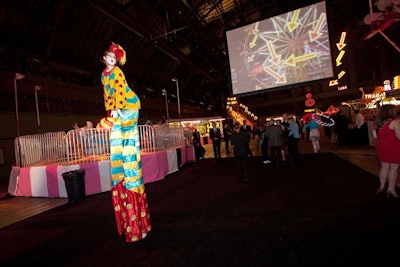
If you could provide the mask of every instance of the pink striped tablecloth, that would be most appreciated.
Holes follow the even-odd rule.
[[[102,192],[109,191],[111,188],[110,161],[104,161],[92,162],[74,165],[70,165],[26,167],[17,167],[13,166],[10,174],[8,192],[13,195],[17,196],[36,197],[68,197],[64,179],[61,175],[66,172],[82,169],[85,169],[85,187],[86,195],[90,195]],[[142,154],[142,168],[144,183],[148,183],[158,181],[164,179],[166,175],[178,171],[181,166],[190,161],[195,161],[194,150],[193,146],[188,146],[177,149],[173,149],[152,153],[148,153]],[[177,152],[180,152],[180,166],[178,166],[178,157]]]

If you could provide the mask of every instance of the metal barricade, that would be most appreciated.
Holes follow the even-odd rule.
[[[110,130],[103,128],[85,128],[81,129],[75,130],[70,130],[67,134],[66,138],[67,156],[67,161],[68,165],[73,164],[105,160],[109,158],[110,150],[110,143],[109,136]]]
[[[142,152],[155,152],[157,148],[157,145],[155,141],[155,130],[153,126],[151,125],[139,125],[138,129],[139,129],[140,148]]]
[[[155,129],[156,129],[155,134],[155,138],[158,150],[159,149],[166,149],[166,148],[183,146],[186,144],[183,129],[181,126],[163,124],[161,125],[157,125]]]
[[[17,137],[14,142],[16,161],[16,166],[23,167],[29,166],[44,165],[50,165],[61,164],[66,162],[66,145],[65,140],[66,136],[65,132],[49,132],[45,133]]]
[[[68,165],[105,160],[109,160],[110,154],[110,129],[102,128],[84,128],[76,130],[71,130],[67,133],[63,132],[53,132],[17,137],[14,142],[15,146],[16,166],[22,167],[31,166],[58,165]],[[145,153],[149,153],[173,147],[185,146],[185,137],[182,127],[174,126],[169,126],[165,124],[156,126],[146,125],[138,125],[141,152]]]

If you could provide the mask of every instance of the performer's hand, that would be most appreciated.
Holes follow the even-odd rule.
[[[120,110],[116,109],[118,110],[112,110],[110,114],[112,116],[110,117],[117,118],[118,118],[118,111]]]

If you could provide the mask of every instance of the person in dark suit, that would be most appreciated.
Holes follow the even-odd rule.
[[[195,154],[196,160],[198,160],[203,159],[205,151],[205,150],[201,144],[201,136],[197,129],[195,127],[193,134],[193,145],[195,150]]]
[[[193,145],[195,146],[200,144],[201,142],[201,138],[200,134],[196,128],[194,128],[193,137]]]
[[[282,151],[283,130],[281,125],[277,123],[277,120],[272,119],[270,124],[266,129],[265,135],[268,141],[268,146],[270,153],[270,158],[273,164],[277,167],[282,167],[283,162],[282,155],[281,151]]]
[[[247,125],[247,121],[245,120],[243,120],[243,124],[240,129],[243,131],[248,134],[249,138],[248,137],[247,152],[248,156],[252,157],[253,156],[252,152],[250,148],[250,138],[252,134],[252,131],[251,126]]]
[[[239,125],[236,125],[233,132],[231,136],[231,143],[234,147],[234,153],[238,163],[240,172],[240,180],[242,181],[246,181],[248,180],[247,159],[248,156],[247,151],[249,136],[245,131],[244,129],[239,127]]]
[[[212,122],[212,127],[209,132],[210,139],[212,140],[212,144],[214,153],[214,156],[216,161],[220,161],[221,159],[220,149],[221,143],[221,139],[222,137],[220,129],[218,128],[217,127],[215,122]]]
[[[335,122],[334,129],[336,133],[337,141],[337,145],[342,146],[346,146],[348,143],[348,136],[349,132],[348,121],[345,115],[342,114],[342,110],[339,110],[338,113],[333,115],[332,118]]]
[[[225,144],[225,150],[226,154],[229,154],[230,152],[229,147],[229,143],[232,132],[232,130],[228,123],[224,124],[223,132],[223,136]]]

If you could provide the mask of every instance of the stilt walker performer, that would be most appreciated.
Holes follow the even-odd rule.
[[[126,54],[123,48],[116,43],[112,43],[108,50],[103,54],[103,60],[105,68],[101,76],[101,80],[103,85],[105,109],[111,114],[113,124],[111,129],[110,138],[111,187],[112,201],[117,227],[119,235],[125,234],[126,242],[134,242],[143,239],[151,229],[151,223],[145,187],[143,182],[138,125],[139,110],[141,107],[140,100],[133,90],[128,85],[123,72],[117,65],[123,66],[126,61]]]

